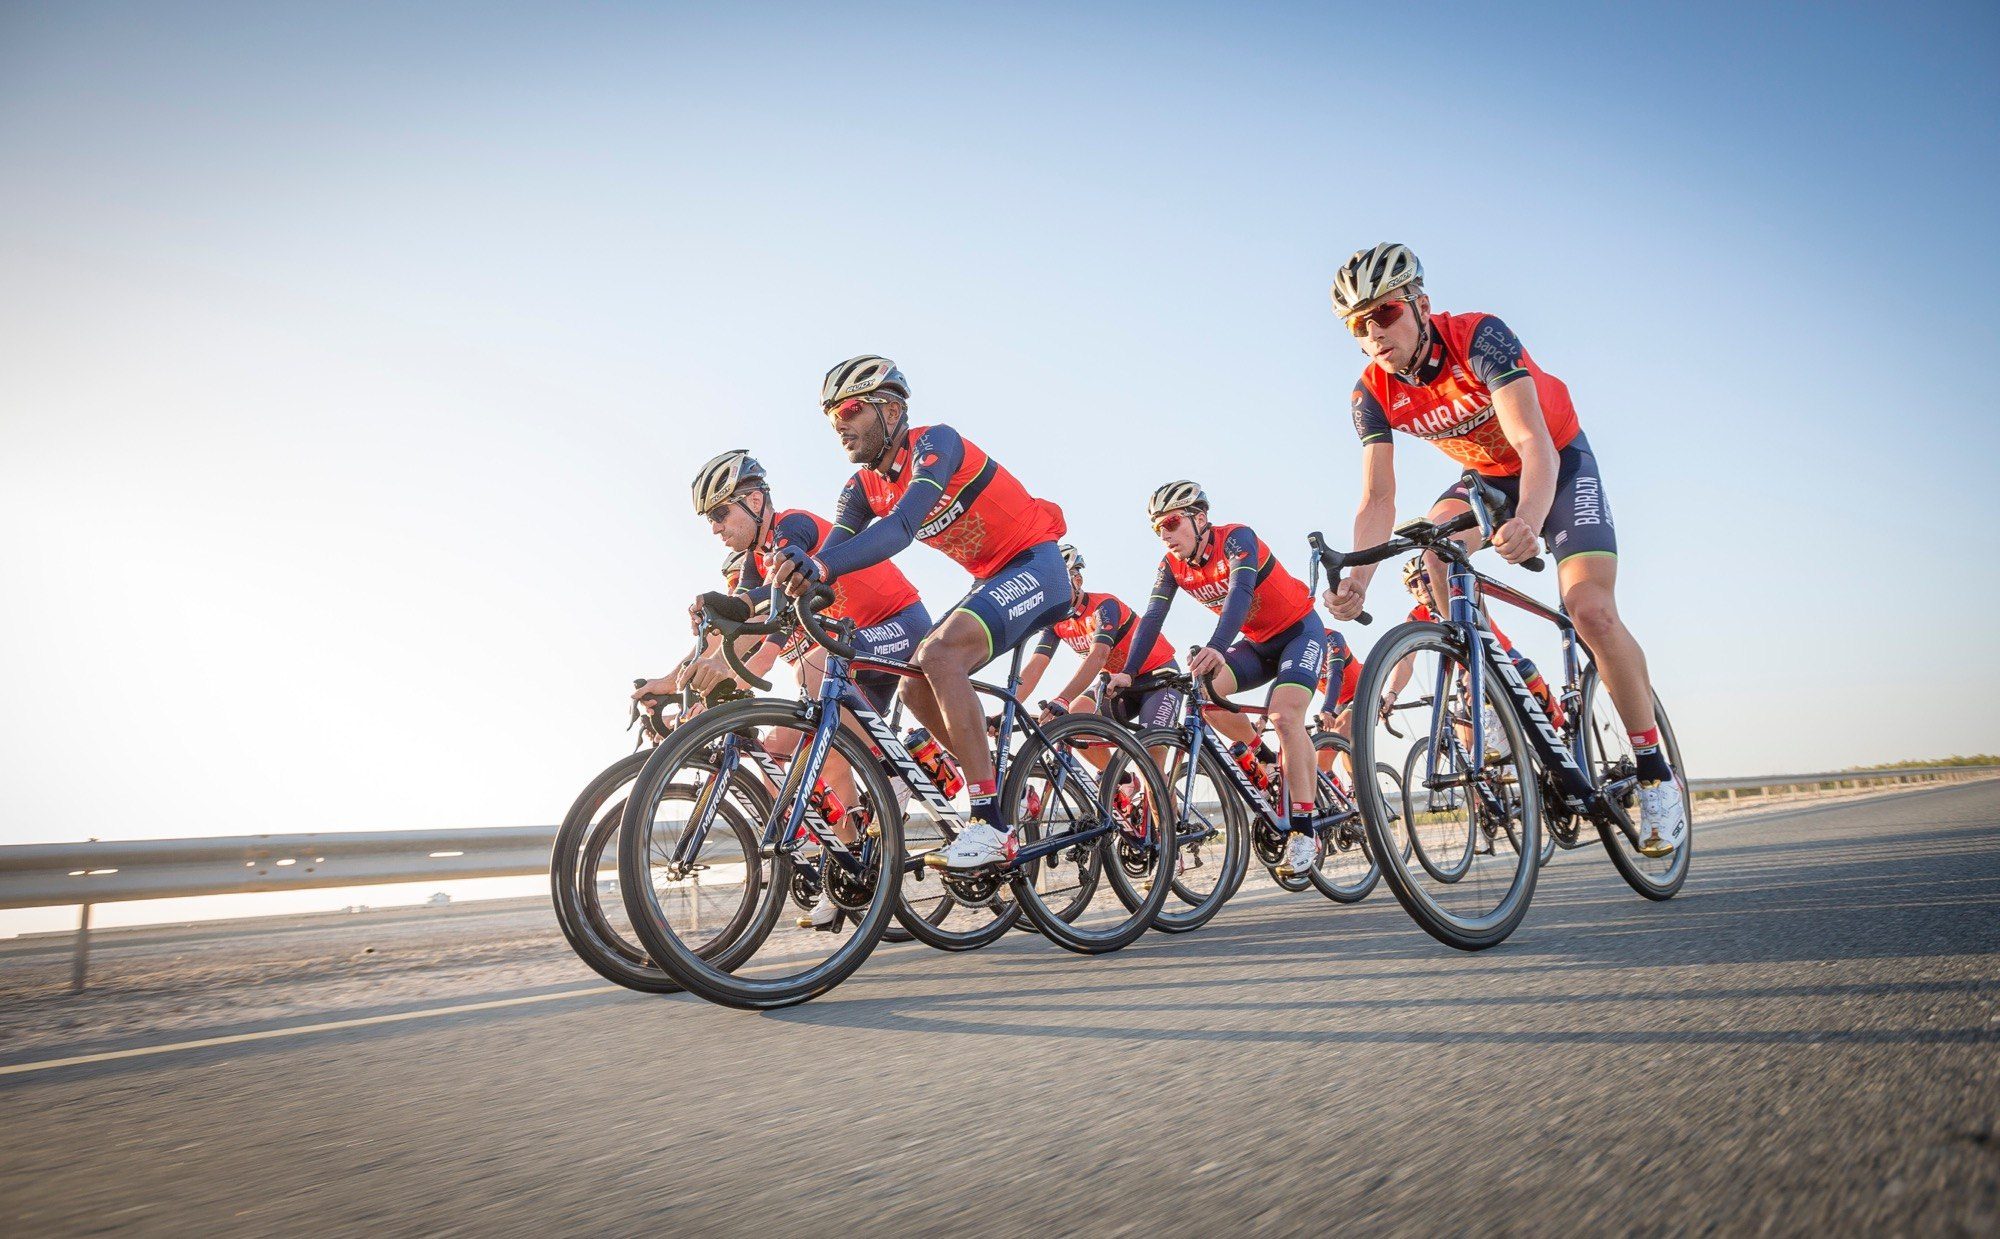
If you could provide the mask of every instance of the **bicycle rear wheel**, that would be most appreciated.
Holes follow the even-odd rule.
[[[1340,903],[1354,903],[1366,898],[1379,882],[1380,870],[1362,822],[1353,812],[1357,804],[1351,777],[1351,749],[1348,740],[1332,732],[1320,732],[1313,735],[1317,765],[1315,816],[1323,817],[1346,812],[1348,819],[1323,828],[1321,862],[1306,874],[1312,886],[1324,896]],[[1400,815],[1400,788],[1390,804],[1392,813]]]
[[[1681,846],[1667,856],[1654,858],[1639,853],[1619,827],[1603,822],[1597,823],[1601,839],[1619,873],[1636,892],[1649,899],[1663,901],[1676,895],[1688,876],[1694,834],[1691,795],[1676,738],[1666,714],[1655,697],[1655,721],[1667,759],[1680,781],[1684,810],[1688,815],[1688,833]],[[1636,764],[1627,729],[1593,665],[1586,671],[1580,697],[1584,714],[1585,749],[1590,775],[1600,784],[1636,773]],[[1639,811],[1636,788],[1621,805],[1636,823]]]
[[[628,915],[650,958],[689,991],[723,1005],[759,1010],[792,1005],[822,995],[853,973],[878,943],[892,917],[897,883],[880,878],[899,872],[902,857],[901,814],[882,771],[863,741],[845,728],[834,728],[830,744],[850,766],[871,827],[852,850],[823,839],[836,861],[824,868],[827,892],[846,914],[828,930],[772,931],[791,883],[800,841],[783,835],[797,798],[810,792],[816,773],[795,763],[758,826],[758,849],[741,872],[711,873],[710,883],[759,880],[767,889],[758,917],[734,944],[711,959],[701,955],[701,930],[677,913],[675,899],[699,872],[689,860],[702,854],[733,783],[757,768],[753,745],[768,751],[787,748],[780,731],[813,732],[817,714],[799,703],[754,699],[715,708],[681,726],[647,759],[632,787],[620,830],[620,876]],[[665,881],[652,880],[655,868],[665,868]]]
[[[1419,926],[1445,945],[1472,952],[1504,942],[1525,916],[1535,887],[1542,830],[1538,784],[1522,725],[1497,676],[1484,676],[1484,704],[1491,707],[1485,753],[1469,753],[1471,712],[1465,706],[1470,678],[1466,649],[1452,629],[1435,623],[1409,623],[1389,631],[1371,654],[1357,689],[1357,701],[1381,701],[1391,672],[1406,660],[1412,663],[1413,682],[1431,689],[1431,705],[1413,713],[1440,757],[1430,759],[1426,790],[1457,789],[1454,820],[1438,840],[1464,849],[1434,856],[1455,878],[1441,881],[1424,861],[1422,848],[1412,845],[1413,865],[1401,853],[1401,836],[1420,839],[1427,825],[1420,820],[1400,829],[1377,779],[1366,780],[1356,789],[1373,852],[1391,889]],[[1398,738],[1377,715],[1357,722],[1353,756],[1357,768],[1405,767],[1411,738]],[[1522,849],[1495,847],[1481,853],[1470,846],[1475,838],[1499,832],[1510,816],[1518,822]]]
[[[1010,882],[1023,911],[1049,940],[1078,953],[1095,954],[1123,948],[1146,931],[1170,894],[1176,850],[1166,827],[1171,801],[1162,777],[1138,738],[1122,725],[1095,714],[1066,714],[1045,725],[1039,739],[1029,738],[1014,759],[1001,794],[1011,820],[1027,824],[1030,792],[1038,802],[1032,832],[1023,832],[1021,843],[1075,840],[1056,852],[1067,867],[1078,850],[1096,855],[1097,872],[1113,873],[1112,883],[1129,879],[1116,856],[1122,834],[1135,830],[1147,859],[1144,887],[1132,906],[1091,886],[1091,897],[1078,899],[1080,884],[1049,893],[1039,888],[1041,862],[1032,862],[1016,870]],[[1128,772],[1136,777],[1138,822],[1131,822],[1119,809],[1119,783]],[[1084,759],[1087,751],[1101,766]]]

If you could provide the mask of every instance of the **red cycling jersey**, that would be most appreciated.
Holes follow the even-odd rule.
[[[1229,592],[1232,575],[1242,559],[1249,559],[1258,574],[1249,609],[1241,627],[1242,636],[1256,642],[1270,641],[1301,621],[1313,606],[1305,585],[1283,567],[1261,538],[1248,534],[1253,545],[1224,549],[1232,533],[1245,529],[1242,525],[1211,525],[1198,565],[1169,552],[1161,561],[1179,588],[1220,616]]]
[[[886,561],[843,575],[833,582],[835,600],[826,613],[838,618],[848,618],[864,629],[884,622],[919,601],[919,593],[892,561]],[[801,508],[778,512],[766,542],[752,549],[750,566],[743,583],[745,588],[755,588],[768,579],[770,555],[781,545],[796,544],[810,554],[823,545],[832,527],[828,521]]]
[[[1531,379],[1554,446],[1559,452],[1577,437],[1580,425],[1565,383],[1540,369],[1505,323],[1488,313],[1436,314],[1431,317],[1432,341],[1411,382],[1370,363],[1353,390],[1353,414],[1356,430],[1363,444],[1388,440],[1393,429],[1430,440],[1462,465],[1489,476],[1519,475],[1523,462],[1505,436],[1492,401],[1491,391],[1524,377]]]
[[[958,466],[942,484],[938,500],[925,514],[914,536],[958,562],[976,578],[991,578],[1020,553],[1042,543],[1055,542],[1066,532],[1066,522],[1058,505],[1030,496],[1018,480],[973,443],[945,427],[910,428],[886,475],[868,467],[855,475],[869,512],[876,518],[888,516],[919,476],[940,466],[942,454],[963,450]],[[935,429],[935,448],[922,442]],[[843,501],[843,525],[848,511]]]
[[[1073,614],[1052,624],[1048,632],[1065,643],[1078,654],[1087,656],[1102,634],[1107,634],[1112,646],[1102,671],[1112,674],[1126,673],[1136,677],[1155,670],[1172,661],[1173,651],[1163,637],[1155,636],[1150,650],[1139,666],[1128,666],[1137,615],[1111,594],[1085,592],[1075,601]]]

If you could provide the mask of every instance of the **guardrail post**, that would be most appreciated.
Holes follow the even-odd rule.
[[[82,992],[86,985],[88,959],[91,904],[85,903],[80,906],[79,924],[76,932],[71,985],[71,992]]]
[[[688,892],[690,903],[690,932],[699,933],[700,929],[699,906],[699,870],[690,875],[690,885]]]

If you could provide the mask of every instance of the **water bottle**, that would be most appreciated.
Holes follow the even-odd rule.
[[[906,739],[906,745],[913,759],[947,799],[957,795],[964,785],[963,779],[955,763],[939,742],[924,729],[919,728],[910,732]]]

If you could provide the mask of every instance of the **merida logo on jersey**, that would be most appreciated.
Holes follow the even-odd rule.
[[[916,533],[917,540],[927,540],[937,536],[952,525],[965,511],[964,504],[954,497],[942,512],[935,511],[918,529]]]

